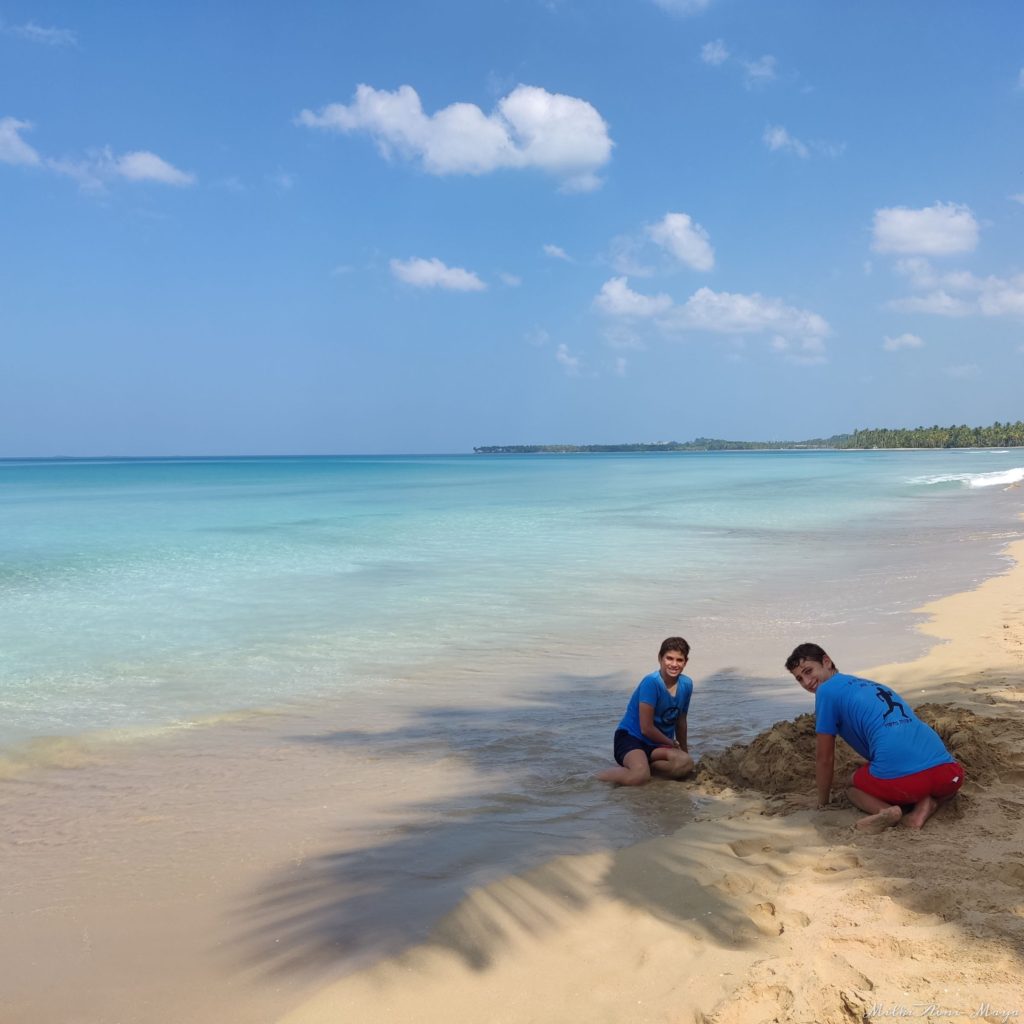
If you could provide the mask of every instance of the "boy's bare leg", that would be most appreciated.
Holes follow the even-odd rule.
[[[646,753],[639,749],[629,751],[623,759],[624,763],[622,767],[610,768],[598,773],[595,777],[599,780],[619,785],[634,786],[642,785],[650,781],[651,772]]]
[[[847,796],[856,807],[866,812],[868,816],[857,822],[855,827],[859,830],[871,833],[878,833],[899,823],[902,817],[902,811],[899,806],[890,804],[851,785],[847,790]]]
[[[917,803],[910,812],[903,817],[902,824],[913,829],[920,829],[929,818],[941,807],[956,798],[957,793],[943,798],[926,797]]]
[[[651,752],[651,770],[661,777],[672,779],[682,779],[693,771],[694,765],[692,757],[686,752],[678,749],[663,747]]]

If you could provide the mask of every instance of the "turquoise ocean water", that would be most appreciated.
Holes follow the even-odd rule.
[[[476,663],[499,681],[508,663],[537,672],[615,642],[654,645],[665,632],[686,631],[697,649],[743,665],[770,642],[772,666],[791,641],[858,628],[885,649],[899,631],[885,617],[961,584],[980,565],[994,572],[999,542],[1014,534],[1020,491],[1006,488],[1024,477],[1024,452],[944,451],[936,452],[802,452],[565,456],[354,457],[0,462],[0,749],[42,736],[157,729],[236,711],[380,690],[396,677],[429,679],[434,692],[455,669]]]

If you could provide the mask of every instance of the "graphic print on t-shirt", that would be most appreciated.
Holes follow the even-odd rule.
[[[895,699],[895,694],[890,690],[880,685],[875,685],[876,697],[886,703],[887,709],[882,720],[885,721],[898,707],[903,719],[909,720],[905,707],[900,701]]]

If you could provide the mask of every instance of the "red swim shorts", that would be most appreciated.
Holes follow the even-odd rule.
[[[949,762],[910,775],[889,779],[880,779],[871,775],[867,765],[863,765],[855,772],[852,781],[855,788],[894,805],[914,804],[928,796],[939,799],[952,796],[961,788],[964,778],[962,766],[956,762]]]

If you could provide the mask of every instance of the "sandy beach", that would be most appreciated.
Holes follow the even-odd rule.
[[[924,631],[937,642],[927,655],[909,664],[871,665],[868,651],[858,664],[842,667],[891,684],[930,718],[966,766],[968,780],[958,800],[919,832],[895,827],[878,836],[857,833],[852,827],[859,813],[847,806],[820,812],[804,809],[813,790],[808,730],[782,722],[690,784],[705,795],[695,819],[673,835],[614,852],[558,859],[536,870],[477,890],[439,924],[426,943],[322,989],[281,1019],[281,1024],[334,1024],[366,1021],[439,1022],[703,1022],[707,1024],[862,1021],[901,1017],[931,1020],[1012,1020],[1024,1015],[1024,805],[1024,542],[1012,545],[1013,569],[974,590],[929,604]]]
[[[761,680],[726,672],[699,677],[692,731],[700,730],[698,697],[712,710],[731,705],[731,734],[701,737],[703,756],[696,779],[616,792],[592,782],[602,740],[630,679],[596,676],[579,685],[571,650],[558,668],[568,688],[553,693],[489,692],[480,707],[461,706],[457,745],[438,729],[451,715],[453,691],[466,697],[480,687],[472,672],[453,689],[406,702],[413,679],[355,729],[348,704],[312,703],[164,734],[146,744],[51,743],[40,767],[9,762],[0,795],[4,820],[0,955],[7,967],[0,991],[1,1024],[361,1024],[365,1022],[499,1022],[828,1022],[890,1018],[1011,1020],[1024,1013],[1024,822],[1024,541],[1007,548],[1004,573],[923,608],[916,628],[932,644],[916,662],[872,665],[869,650],[834,652],[842,668],[891,684],[935,726],[967,769],[962,795],[917,834],[900,827],[872,837],[852,829],[859,814],[847,805],[813,812],[813,702],[782,672]],[[554,703],[573,717],[582,745],[567,766],[562,721],[545,712]],[[517,738],[533,735],[534,751],[555,751],[540,776]],[[404,744],[384,743],[400,709]],[[619,656],[642,664],[640,648]]]

